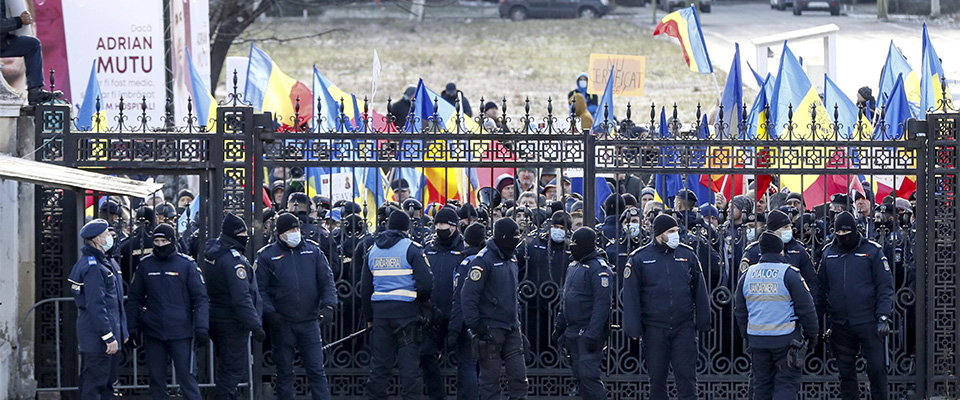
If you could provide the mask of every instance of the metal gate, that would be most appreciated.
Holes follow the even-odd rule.
[[[190,173],[202,176],[204,238],[216,233],[224,210],[240,214],[253,229],[254,249],[263,243],[261,195],[266,176],[273,167],[378,169],[401,168],[438,168],[462,174],[461,168],[559,168],[558,183],[571,169],[583,170],[584,225],[592,225],[595,217],[595,176],[626,174],[680,174],[689,183],[690,175],[735,173],[749,175],[851,177],[915,176],[917,181],[915,256],[916,278],[912,285],[903,281],[897,288],[894,321],[899,325],[890,341],[890,389],[898,397],[958,396],[960,357],[957,242],[960,210],[956,204],[960,113],[946,108],[928,114],[926,121],[911,121],[897,140],[858,140],[844,135],[845,128],[837,121],[801,127],[791,121],[783,138],[762,140],[747,135],[743,117],[734,122],[716,121],[711,134],[703,129],[699,109],[691,123],[682,124],[676,113],[662,128],[652,106],[649,120],[633,121],[630,110],[617,124],[617,134],[593,135],[581,132],[573,115],[554,113],[550,104],[541,118],[526,103],[520,116],[507,116],[506,103],[494,125],[497,131],[465,132],[462,121],[451,125],[435,114],[419,122],[425,128],[411,132],[375,131],[364,107],[361,129],[323,133],[283,125],[283,121],[301,121],[300,116],[272,116],[235,103],[219,107],[215,129],[209,132],[199,129],[195,117],[187,117],[184,127],[153,129],[145,115],[130,117],[122,114],[107,133],[73,132],[68,106],[42,106],[36,109],[37,142],[45,145],[36,159],[76,167],[105,169],[109,173]],[[78,251],[75,233],[83,220],[83,195],[50,188],[37,187],[37,300],[70,295],[64,281]],[[558,279],[534,279],[525,274],[521,287],[522,320],[533,345],[527,362],[531,396],[542,398],[568,396],[576,385],[560,350],[546,339],[562,295]],[[698,360],[698,379],[702,398],[745,398],[750,363],[733,332],[729,287],[711,286],[713,331],[700,337],[703,349]],[[68,314],[59,320],[39,309],[36,320],[36,374],[40,387],[55,386],[56,371],[62,368],[67,378],[76,376],[76,359],[68,355],[58,365],[54,359],[57,348],[75,348],[74,327]],[[605,381],[614,398],[644,398],[648,388],[647,371],[636,343],[614,328],[608,343]],[[362,341],[329,349],[327,371],[335,398],[364,397],[368,355]],[[360,323],[358,293],[359,269],[339,273],[337,287],[341,302],[336,324],[324,329],[324,340],[331,341],[354,332]],[[836,365],[821,346],[806,360],[802,398],[837,397]],[[257,345],[254,349],[254,390],[257,398],[272,398],[272,356]],[[446,356],[443,363],[448,394],[455,393],[455,372]],[[372,222],[377,204],[363,203],[363,214]],[[306,395],[305,374],[296,377],[298,395]],[[612,315],[614,327],[624,318],[617,307]],[[492,126],[482,115],[474,120],[481,126]],[[890,138],[902,127],[884,127]],[[129,380],[131,364],[127,361],[124,374]],[[60,338],[54,331],[61,324]]]

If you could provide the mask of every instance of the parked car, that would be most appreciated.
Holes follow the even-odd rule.
[[[793,5],[793,0],[771,0],[770,2],[771,8],[773,8],[777,9],[781,11],[785,10],[788,7],[792,7]]]
[[[810,10],[829,11],[832,16],[840,16],[840,5],[838,0],[794,0],[793,5],[793,14],[799,16],[803,13],[801,11]]]
[[[672,12],[678,9],[682,8],[687,7],[691,4],[692,0],[656,0],[659,2],[657,4],[658,8],[668,12]],[[712,0],[700,0],[700,6],[699,11],[705,13],[711,13]]]
[[[499,10],[500,18],[509,18],[516,21],[524,20],[528,18],[599,18],[611,11],[609,0],[501,0]]]

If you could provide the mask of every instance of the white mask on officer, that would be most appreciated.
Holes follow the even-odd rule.
[[[114,244],[114,240],[113,235],[108,235],[104,238],[105,242],[101,245],[102,247],[104,252],[108,251],[112,248]]]
[[[291,247],[295,247],[299,245],[301,241],[301,233],[298,229],[297,231],[291,232],[286,234],[286,243]]]
[[[680,242],[680,237],[678,232],[667,233],[667,240],[666,245],[672,249],[676,249],[679,246]]]
[[[753,242],[756,238],[756,230],[753,228],[747,228],[745,232],[746,238],[748,242]]]
[[[556,228],[550,228],[550,236],[551,240],[557,243],[560,243],[564,241],[566,237],[566,233],[564,229]]]
[[[780,233],[781,240],[785,243],[789,243],[793,238],[793,231],[791,230],[785,230]]]
[[[628,232],[630,236],[630,238],[636,238],[640,235],[641,229],[641,227],[639,223],[629,223],[628,226]]]

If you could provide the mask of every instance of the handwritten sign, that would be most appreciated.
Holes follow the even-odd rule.
[[[602,95],[612,66],[613,68],[614,84],[613,82],[614,95],[623,96],[642,96],[643,92],[646,60],[644,56],[601,54],[594,53],[590,55],[589,68],[589,80],[588,93]]]

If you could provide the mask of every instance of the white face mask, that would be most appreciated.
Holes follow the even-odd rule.
[[[680,237],[678,232],[673,232],[675,233],[671,233],[667,234],[667,243],[666,241],[667,246],[671,248],[672,249],[676,249],[679,245],[680,241]]]
[[[102,245],[103,251],[106,252],[110,250],[113,247],[114,243],[114,239],[112,235],[107,235],[105,239],[105,243],[103,244]]]
[[[756,236],[756,230],[752,228],[748,228],[747,230],[746,228],[746,237],[747,241],[751,242],[755,240]]]
[[[780,236],[783,242],[786,243],[790,242],[793,238],[793,231],[791,230],[782,231]]]
[[[640,235],[641,229],[641,227],[639,223],[631,223],[629,224],[628,225],[628,232],[631,238],[636,238]]]
[[[579,80],[578,83],[578,87],[581,89],[586,89],[588,85],[588,82],[585,80]]]
[[[286,240],[287,244],[291,247],[295,247],[299,245],[301,241],[301,235],[300,231],[297,231],[286,234]]]
[[[550,236],[551,240],[557,243],[561,243],[565,240],[566,234],[564,230],[563,229],[555,228],[550,228]]]

